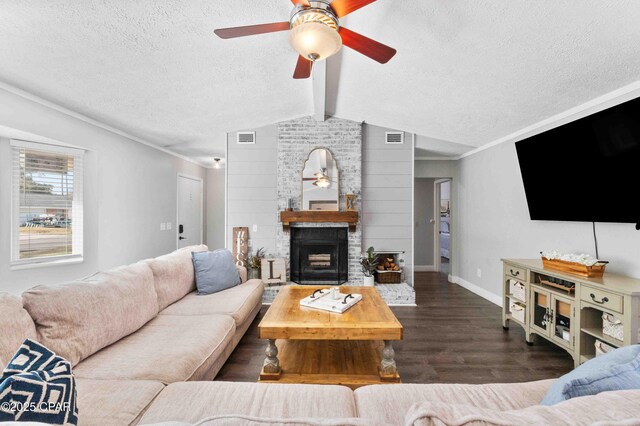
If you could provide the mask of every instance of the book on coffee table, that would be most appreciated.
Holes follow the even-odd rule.
[[[315,293],[315,296],[313,295],[306,297],[300,301],[300,305],[306,307],[328,311],[336,313],[343,313],[363,299],[362,295],[353,293],[349,294],[344,293],[340,293],[340,299],[334,299],[330,289],[325,289]]]

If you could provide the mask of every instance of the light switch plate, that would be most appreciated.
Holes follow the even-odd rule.
[[[252,229],[253,232],[258,232],[258,226],[257,224],[253,224]]]
[[[167,222],[166,225],[166,230],[171,230],[172,228],[172,224],[171,222]]]
[[[166,229],[166,222],[165,224],[164,222],[160,224],[160,229],[161,231],[165,231]]]

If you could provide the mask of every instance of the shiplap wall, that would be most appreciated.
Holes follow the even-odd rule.
[[[275,254],[276,244],[276,227],[278,223],[277,182],[277,129],[276,124],[252,130],[256,132],[256,143],[244,145],[236,144],[236,132],[228,134],[228,145],[227,162],[228,174],[227,247],[232,249],[233,228],[247,226],[249,230],[251,248],[253,252],[260,247],[265,247],[267,253]],[[253,224],[257,225],[257,232],[252,230]]]
[[[405,133],[404,144],[400,145],[385,144],[385,132],[393,130],[366,124],[363,129],[363,185],[362,189],[363,249],[373,246],[378,251],[405,251],[406,282],[413,285],[413,229],[412,225],[413,199],[413,151],[412,134]]]

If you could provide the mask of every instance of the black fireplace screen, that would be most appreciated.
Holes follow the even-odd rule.
[[[309,285],[322,284],[339,285],[348,281],[348,239],[347,228],[316,228],[292,227],[290,240],[291,272],[291,280],[296,283]]]

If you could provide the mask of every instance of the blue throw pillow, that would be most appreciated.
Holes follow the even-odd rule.
[[[0,421],[38,422],[55,425],[77,425],[78,419],[78,413],[76,405],[76,386],[71,364],[42,345],[27,338],[23,343],[4,370],[0,380]]]
[[[640,389],[640,344],[620,348],[590,360],[555,381],[542,401],[541,405],[553,405],[575,397],[594,395],[607,391]]]
[[[198,294],[203,295],[215,293],[238,285],[241,281],[239,273],[237,268],[233,261],[231,251],[222,249],[211,252],[192,252],[192,258],[195,272],[196,284]]]

